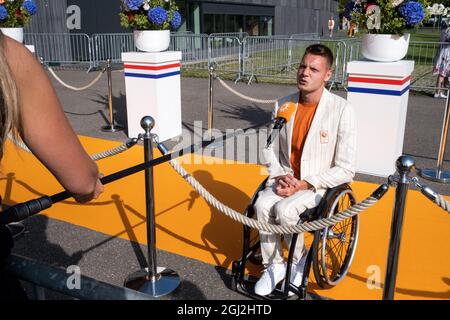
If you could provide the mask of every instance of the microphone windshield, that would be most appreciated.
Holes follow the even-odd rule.
[[[289,122],[292,116],[292,115],[296,109],[296,104],[292,102],[286,102],[278,109],[277,116],[275,117],[285,119],[286,123]]]

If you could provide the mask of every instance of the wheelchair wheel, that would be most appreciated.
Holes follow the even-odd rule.
[[[340,282],[346,275],[352,262],[355,252],[358,238],[359,224],[358,214],[333,226],[320,230],[315,231],[313,246],[313,269],[316,280],[319,286],[323,288],[329,288],[334,286]],[[356,200],[350,187],[346,186],[337,190],[336,194],[331,197],[325,208],[320,214],[320,218],[326,218],[345,210],[355,204]]]
[[[247,260],[251,262],[252,264],[257,265],[262,265],[262,259],[260,247],[259,236],[259,230],[245,226],[244,227],[245,233],[249,234],[248,235],[248,245]],[[254,218],[255,213],[252,205],[246,210],[245,215],[250,218]]]
[[[262,263],[262,257],[260,247],[259,238],[259,234],[257,230],[253,229],[250,234],[250,250],[251,254],[249,255],[248,259],[252,264],[257,265],[261,265]]]
[[[246,227],[244,225],[244,239],[246,238],[245,234],[249,235],[248,236],[248,252],[245,253],[248,261],[257,266],[262,264],[262,257],[260,247],[259,236],[259,232],[257,229]],[[255,218],[256,213],[254,209],[255,204],[258,196],[258,193],[264,189],[268,178],[266,178],[259,186],[253,195],[251,201],[251,203],[245,212],[244,215],[250,218]]]

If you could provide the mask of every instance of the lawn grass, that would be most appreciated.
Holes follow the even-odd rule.
[[[422,29],[415,30],[411,30],[410,33],[410,41],[421,42],[439,42],[440,34],[440,30],[438,29],[426,28],[420,28]]]

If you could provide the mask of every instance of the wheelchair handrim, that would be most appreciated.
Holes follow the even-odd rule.
[[[320,261],[323,274],[325,280],[329,285],[334,286],[341,282],[348,272],[356,251],[357,244],[359,232],[359,220],[358,216],[353,216],[351,223],[351,230],[350,235],[355,233],[354,237],[350,241],[345,257],[338,273],[338,278],[335,280],[330,279],[327,272],[328,268],[326,265],[326,252],[328,235],[328,231],[330,227],[325,228],[322,232],[322,238],[320,239],[322,247],[320,253],[321,257],[321,261]],[[340,198],[348,194],[352,205],[357,202],[351,190],[348,189],[343,191],[338,195],[333,203],[329,212],[328,217],[329,217],[335,213],[336,206],[338,205]]]

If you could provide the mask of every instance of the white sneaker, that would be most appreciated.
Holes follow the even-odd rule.
[[[291,265],[290,281],[294,286],[298,288],[301,284],[303,276],[303,273],[305,265],[307,254],[305,254],[300,260],[300,261]],[[293,296],[295,292],[289,291],[288,294],[289,296]],[[281,289],[283,293],[284,289],[285,282],[284,282]]]
[[[438,92],[440,93],[435,93],[434,96],[434,98],[442,98],[446,99],[447,97],[447,95],[442,92]]]
[[[264,296],[268,295],[272,293],[278,283],[282,281],[285,277],[286,269],[286,265],[283,263],[273,264],[269,265],[269,267],[265,269],[261,277],[257,282],[254,289],[257,295]]]

